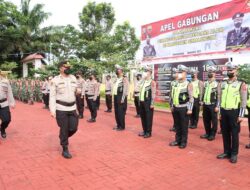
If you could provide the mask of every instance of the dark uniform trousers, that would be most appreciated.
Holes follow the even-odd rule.
[[[140,113],[142,125],[144,133],[150,133],[150,134],[152,133],[153,117],[154,109],[150,109],[151,101],[143,101],[145,102],[140,102]]]
[[[134,97],[134,102],[136,109],[137,116],[138,115],[140,115],[140,104],[139,97],[137,96]]]
[[[94,100],[89,97],[93,97],[93,95],[88,95],[88,101],[89,105],[88,105],[91,115],[91,119],[96,119],[97,115],[97,100],[94,101]]]
[[[5,130],[8,126],[11,121],[11,115],[10,111],[9,106],[1,108],[0,109],[0,118],[2,121],[1,128],[1,132],[5,132]]]
[[[112,110],[112,95],[106,95],[105,99],[106,101],[106,105],[108,110]]]
[[[187,143],[188,133],[188,128],[189,116],[187,114],[187,107],[174,107],[174,111],[176,115],[175,114],[176,120],[176,142],[178,142],[180,144],[185,144]]]
[[[97,96],[96,105],[96,106],[99,111],[100,103],[100,96],[101,95]]]
[[[122,95],[123,94],[119,95],[119,94],[114,96],[114,101],[115,117],[117,125],[117,127],[121,129],[125,129],[125,118],[126,104],[125,102],[127,102],[127,98],[124,99],[124,102],[125,103],[121,103]]]
[[[248,113],[248,120],[249,134],[249,138],[250,136],[250,107],[247,107]]]
[[[57,123],[60,128],[59,139],[60,137],[60,144],[63,146],[67,146],[68,144],[68,138],[72,136],[72,135],[76,133],[78,124],[78,116],[76,112],[77,111],[61,111],[57,110],[56,113],[56,117]]]
[[[206,133],[209,136],[215,136],[217,131],[218,123],[218,114],[219,113],[215,112],[216,105],[214,104],[210,104],[212,105],[204,105],[203,108],[203,121]]]
[[[85,96],[87,105],[87,108],[89,108],[89,101],[87,93]]]
[[[43,101],[46,107],[50,106],[49,105],[49,94],[47,93],[45,94],[44,92],[42,99],[43,97]]]
[[[197,126],[199,118],[200,106],[199,101],[200,99],[198,98],[194,98],[193,108],[192,113],[190,117],[190,125],[193,126]]]
[[[170,112],[172,113],[173,121],[173,128],[176,128],[176,124],[177,120],[176,113],[175,111]]]
[[[81,94],[77,94],[76,97],[76,101],[77,109],[79,113],[80,116],[83,116],[84,108],[84,95],[82,98]]]
[[[224,153],[231,155],[236,155],[238,154],[239,144],[239,139],[240,125],[237,121],[239,113],[239,109],[226,110],[222,108],[221,109],[221,116],[222,132],[224,149]]]

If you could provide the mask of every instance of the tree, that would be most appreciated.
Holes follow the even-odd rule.
[[[250,64],[243,64],[245,65],[241,65],[238,72],[239,72],[239,79],[243,80],[248,84],[250,84]]]

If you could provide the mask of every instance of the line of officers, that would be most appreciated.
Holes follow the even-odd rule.
[[[83,110],[83,99],[85,94],[87,99],[87,103],[92,117],[87,121],[92,123],[96,121],[98,105],[98,97],[100,89],[100,86],[96,80],[95,74],[91,73],[89,77],[89,80],[86,84],[81,75],[82,74],[77,72],[75,76],[70,74],[71,67],[68,61],[63,61],[58,64],[60,74],[52,79],[50,83],[49,103],[49,107],[52,117],[56,118],[57,123],[60,128],[59,137],[62,148],[62,156],[68,159],[73,158],[68,149],[69,142],[69,138],[76,133],[78,126],[78,119],[82,117]],[[116,65],[115,69],[117,75],[116,79],[112,84],[110,76],[107,76],[106,87],[105,91],[106,97],[107,113],[112,112],[112,98],[113,96],[116,125],[113,129],[117,131],[121,131],[125,130],[125,118],[127,107],[127,99],[129,88],[129,83],[127,78],[124,74],[122,66]],[[152,68],[146,67],[142,75],[143,81],[140,87],[139,93],[135,93],[140,105],[140,114],[143,131],[138,135],[145,138],[151,137],[153,120],[154,104],[156,89],[156,84],[152,77]],[[82,84],[78,82],[82,80]]]
[[[223,139],[223,153],[217,156],[218,159],[228,159],[232,163],[236,163],[239,150],[239,139],[240,125],[245,114],[246,106],[248,110],[248,115],[249,133],[250,131],[250,88],[248,88],[245,82],[237,79],[237,74],[238,66],[229,61],[226,65],[228,78],[220,82],[216,81],[216,77],[217,67],[213,65],[207,65],[208,77],[207,81],[202,82],[197,77],[198,71],[193,69],[189,69],[183,65],[178,65],[178,68],[173,69],[175,80],[171,82],[170,99],[170,104],[174,123],[171,131],[176,131],[175,140],[169,144],[172,146],[177,146],[184,149],[187,145],[188,137],[188,128],[194,129],[197,128],[199,118],[200,106],[203,110],[203,122],[205,130],[204,134],[200,136],[202,139],[206,139],[210,141],[214,141],[217,131],[218,125],[218,121],[220,121],[221,131]],[[191,73],[192,81],[187,80],[187,73]],[[245,147],[250,149],[250,143]]]

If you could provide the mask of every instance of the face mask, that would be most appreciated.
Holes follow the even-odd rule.
[[[68,75],[69,75],[71,70],[69,69],[71,68],[66,68],[64,71],[65,74]]]
[[[213,78],[213,74],[212,73],[208,73],[208,78]]]
[[[93,80],[93,77],[89,77],[89,80]]]
[[[138,82],[140,79],[140,77],[137,77]]]
[[[81,77],[77,76],[75,77],[78,79]]]
[[[195,75],[193,74],[191,76],[193,80],[195,77]]]
[[[228,71],[227,75],[229,78],[233,78],[234,77],[234,73],[229,73]]]
[[[179,80],[183,78],[183,77],[182,73],[178,73],[178,78]]]

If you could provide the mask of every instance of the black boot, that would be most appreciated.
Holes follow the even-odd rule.
[[[5,129],[1,129],[1,134],[2,138],[6,138],[8,136],[6,134]]]
[[[67,159],[71,159],[72,157],[73,156],[69,153],[68,146],[63,146],[63,149],[62,156]]]

